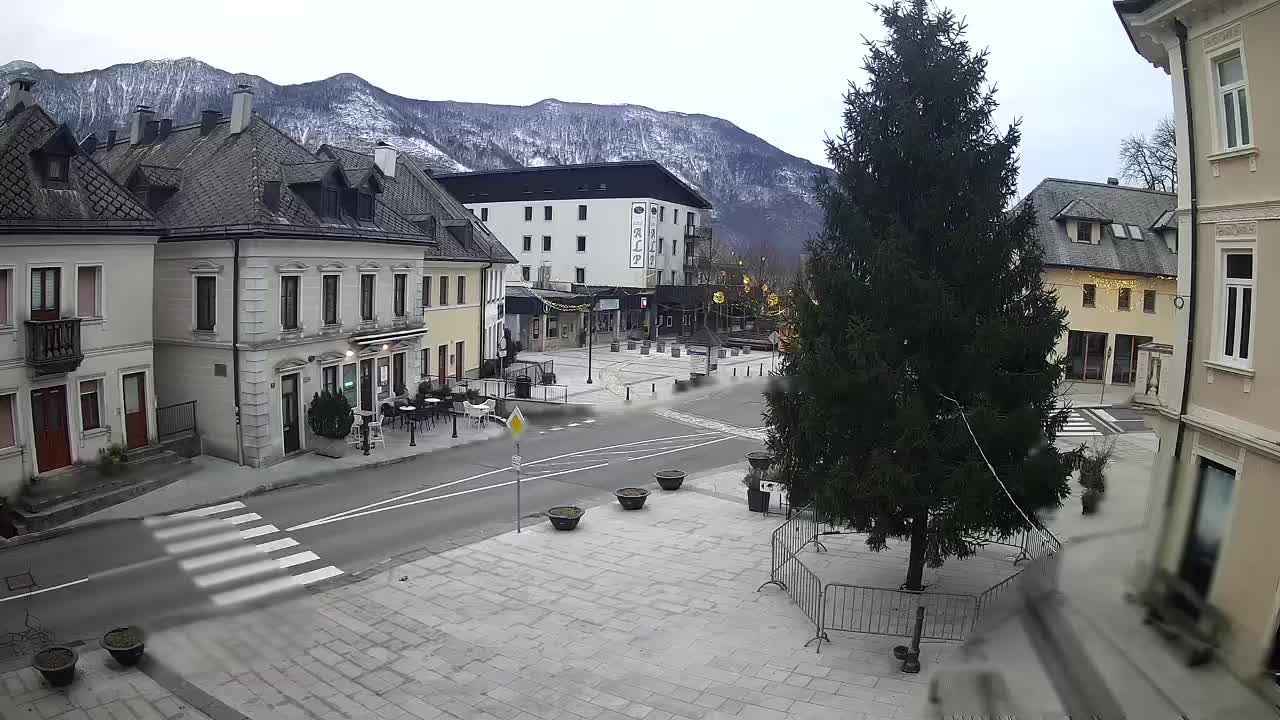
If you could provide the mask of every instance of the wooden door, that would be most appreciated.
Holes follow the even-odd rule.
[[[37,268],[31,270],[31,320],[54,320],[60,318],[60,268]]]
[[[373,410],[374,396],[373,365],[372,360],[366,359],[360,361],[360,406],[362,410]]]
[[[126,446],[129,450],[143,447],[148,444],[148,427],[146,406],[145,373],[139,372],[127,374],[123,377],[124,409]]]
[[[284,451],[287,455],[300,449],[300,431],[298,397],[298,374],[289,374],[281,377],[281,393],[280,398]]]
[[[448,367],[447,356],[448,349],[447,345],[440,345],[438,348],[438,358],[437,367],[439,384],[443,387],[447,384]]]
[[[32,422],[35,438],[37,471],[42,473],[70,465],[71,460],[65,386],[57,386],[31,391]]]
[[[455,352],[455,376],[457,380],[461,381],[463,377],[465,365],[464,360],[464,342],[460,341],[456,343]]]

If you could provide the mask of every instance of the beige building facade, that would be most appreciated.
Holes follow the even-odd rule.
[[[1151,506],[1147,555],[1138,581],[1145,584],[1157,569],[1179,577],[1226,615],[1228,628],[1222,640],[1221,659],[1237,674],[1275,694],[1274,672],[1280,671],[1280,554],[1274,551],[1273,512],[1280,504],[1280,340],[1267,321],[1280,269],[1280,255],[1272,250],[1280,241],[1280,23],[1280,1],[1130,0],[1114,3],[1138,53],[1170,74],[1177,134],[1179,175],[1177,222],[1186,250],[1178,255],[1176,334],[1169,353],[1153,348],[1143,362],[1147,377],[1135,399],[1149,410],[1161,439],[1155,470],[1153,498],[1166,499]]]

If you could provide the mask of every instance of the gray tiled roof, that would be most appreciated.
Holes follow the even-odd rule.
[[[381,176],[383,192],[379,199],[411,221],[418,221],[430,216],[437,218],[435,240],[438,246],[433,256],[448,259],[464,259],[487,260],[491,257],[494,263],[513,263],[518,262],[498,239],[460,203],[432,178],[419,168],[413,158],[400,152],[397,159],[395,178]],[[374,164],[373,156],[345,148],[323,144],[316,154],[337,160],[348,172],[369,170]],[[465,247],[448,231],[447,225],[470,222],[475,242],[471,247]]]
[[[1018,205],[1032,201],[1036,214],[1035,231],[1044,251],[1046,266],[1075,267],[1150,275],[1173,276],[1177,273],[1176,256],[1158,233],[1151,229],[1167,212],[1176,208],[1177,200],[1174,194],[1129,187],[1053,178],[1043,180]],[[1118,224],[1135,225],[1143,230],[1143,240],[1113,237],[1108,225],[1104,225],[1097,245],[1072,242],[1067,234],[1065,220],[1057,218],[1063,210],[1078,203],[1087,204],[1099,217]]]
[[[1109,222],[1113,219],[1097,210],[1092,204],[1083,199],[1078,198],[1072,201],[1055,215],[1055,219],[1069,218],[1073,219],[1092,220],[1103,222]]]
[[[40,106],[30,106],[0,125],[0,229],[11,231],[22,229],[117,229],[158,234],[156,217],[87,155],[80,153],[65,125],[58,125]],[[60,139],[65,147],[76,153],[70,158],[68,183],[65,188],[47,188],[34,164],[31,152]]]

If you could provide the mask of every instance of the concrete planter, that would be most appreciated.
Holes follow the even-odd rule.
[[[631,511],[641,509],[645,503],[649,494],[648,490],[641,488],[622,488],[614,492],[616,498],[623,509]]]
[[[666,351],[666,342],[659,340],[657,343],[657,352],[661,353]]]
[[[681,357],[681,348],[673,346],[671,350],[671,355],[673,358],[677,358]]]
[[[629,340],[627,343],[627,349],[630,350],[635,350],[637,345],[635,341]]]
[[[750,346],[744,346],[742,349],[742,355],[746,355],[750,354],[751,350]]]
[[[71,684],[75,677],[75,667],[79,656],[74,649],[66,646],[51,646],[39,650],[33,657],[32,666],[41,673],[46,681],[54,687],[62,687]]]
[[[650,355],[650,347],[646,344],[641,347],[640,352],[641,355]]]
[[[584,512],[582,509],[576,506],[561,506],[549,509],[546,513],[552,525],[558,530],[568,531],[576,528]]]
[[[678,490],[681,486],[686,476],[685,472],[678,470],[663,470],[655,473],[655,478],[663,490],[671,491]]]
[[[610,343],[610,351],[615,353],[620,351],[620,343],[616,341]]]
[[[717,358],[727,358],[727,353],[726,349],[721,348],[717,350]]]
[[[741,351],[737,348],[731,348],[731,355],[735,357],[739,356],[740,352]]]

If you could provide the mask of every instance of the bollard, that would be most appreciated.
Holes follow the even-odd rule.
[[[651,394],[656,392],[656,383],[651,383]]]
[[[920,673],[921,665],[919,661],[919,650],[925,611],[924,606],[917,606],[916,615],[911,644],[906,650],[900,669],[906,673]]]
[[[733,377],[736,377],[736,367],[734,367],[733,370]]]
[[[630,386],[626,386],[626,401],[629,402],[630,398]]]
[[[750,371],[750,367],[749,364],[746,368],[746,377],[750,377],[751,376]]]
[[[369,426],[368,428],[369,419],[366,415],[362,424],[362,429],[361,431],[362,435],[363,455],[367,456],[370,454],[369,449]]]
[[[760,363],[758,373],[759,376],[763,376],[763,363]]]

